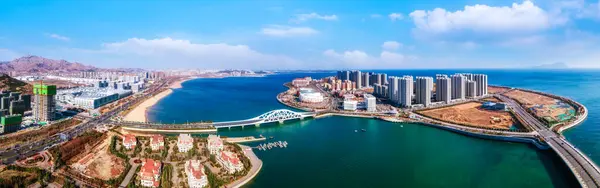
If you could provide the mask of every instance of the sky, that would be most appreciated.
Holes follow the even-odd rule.
[[[140,0],[103,1],[97,0],[76,1],[62,0],[53,1],[3,0],[0,4],[0,61],[9,60],[27,55],[35,55],[56,59],[63,59],[106,68],[187,69],[267,69],[272,70],[295,69],[436,69],[459,68],[527,68],[543,64],[564,63],[573,68],[600,68],[600,0],[526,0],[522,1],[486,0],[326,0],[268,0],[246,0],[242,1],[218,0],[176,1]]]

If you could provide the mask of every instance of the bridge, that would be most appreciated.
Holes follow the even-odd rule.
[[[246,126],[253,125],[259,126],[260,124],[273,123],[273,122],[284,123],[284,121],[299,119],[301,120],[308,117],[315,117],[316,113],[314,112],[297,112],[285,109],[281,109],[277,110],[273,110],[251,119],[237,121],[219,122],[214,122],[213,125],[216,128],[223,128],[242,127]]]
[[[570,169],[582,187],[596,188],[600,188],[600,171],[594,162],[569,142],[558,134],[552,131],[545,125],[532,115],[525,110],[522,106],[515,101],[507,97],[500,95],[496,95],[499,99],[507,103],[516,116],[532,129],[537,132],[544,141],[560,156]],[[584,114],[573,124],[579,124],[587,115],[587,109],[583,109]]]
[[[220,128],[226,128],[250,126],[258,126],[262,124],[272,123],[276,122],[283,123],[286,121],[298,119],[302,120],[302,119],[315,116],[316,112],[297,112],[285,109],[279,109],[270,111],[256,117],[250,119],[233,121],[217,122],[198,122],[178,124],[168,124],[158,123],[142,122],[120,121],[114,121],[113,123],[121,126],[123,130],[128,131],[148,133],[194,133],[215,132]]]

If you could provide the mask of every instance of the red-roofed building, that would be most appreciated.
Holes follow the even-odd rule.
[[[295,87],[305,87],[309,85],[310,81],[310,79],[304,78],[297,78],[292,81],[292,85]],[[309,76],[308,78],[310,78]]]
[[[210,153],[210,154],[215,155],[219,153],[223,148],[224,147],[222,139],[217,135],[209,135],[207,140],[208,144],[208,149]]]
[[[140,182],[142,186],[149,187],[158,187],[160,184],[160,179],[162,163],[160,161],[151,159],[143,159],[142,162],[142,166],[139,173]]]
[[[200,160],[190,160],[185,162],[185,171],[187,175],[188,179],[188,184],[190,188],[200,188],[204,187],[208,185],[208,180],[204,170],[205,170],[204,166],[200,163]]]
[[[193,139],[190,134],[180,134],[178,137],[177,147],[179,152],[186,152],[192,149],[193,147]]]
[[[127,149],[134,149],[137,143],[136,137],[134,135],[130,134],[125,134],[123,137],[123,146]]]
[[[217,155],[217,161],[231,174],[235,173],[235,172],[243,170],[244,166],[235,153],[228,151],[221,151],[219,155]]]
[[[159,134],[154,134],[156,135],[152,135],[150,139],[150,143],[151,149],[155,151],[164,148],[164,138],[163,136]]]

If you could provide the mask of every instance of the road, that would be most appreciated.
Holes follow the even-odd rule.
[[[141,96],[139,96],[132,100],[126,102],[119,107],[96,117],[90,119],[73,128],[51,136],[47,139],[42,140],[19,145],[16,146],[9,150],[0,150],[0,163],[9,164],[13,163],[17,160],[20,160],[52,147],[60,144],[78,136],[79,136],[98,125],[106,123],[114,116],[133,105],[157,93],[162,88],[166,88],[168,85],[168,81],[161,81],[147,89]]]
[[[527,125],[539,134],[546,142],[563,160],[571,170],[580,183],[582,187],[596,188],[600,187],[600,171],[593,161],[592,161],[574,146],[558,134],[550,130],[547,126],[525,110],[522,106],[512,99],[501,95],[496,96],[501,100],[507,103],[511,110]]]
[[[138,167],[140,164],[133,162],[138,158],[132,158],[128,161],[131,165],[131,167],[129,171],[121,183],[119,187],[122,188],[128,187],[127,186],[135,174],[135,171],[136,173]]]

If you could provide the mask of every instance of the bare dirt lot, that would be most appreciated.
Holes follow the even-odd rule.
[[[533,112],[536,116],[544,119],[550,123],[566,121],[574,116],[575,111],[574,107],[567,104],[562,101],[546,96],[530,92],[519,90],[513,90],[504,94],[505,95],[519,102],[526,108]]]
[[[482,104],[475,102],[471,102],[448,107],[441,108],[422,111],[421,112],[423,115],[440,120],[458,124],[485,128],[506,129],[510,129],[511,126],[518,123],[509,112],[503,111],[495,111],[487,110],[480,108]]]
[[[490,94],[494,94],[508,91],[509,90],[508,88],[500,87],[488,86],[488,93]]]
[[[106,136],[102,143],[85,154],[80,155],[84,155],[74,166],[80,165],[85,174],[91,177],[98,178],[104,180],[108,180],[112,178],[117,177],[124,172],[125,168],[125,161],[122,159],[113,155],[109,152],[109,148],[112,135],[110,136]]]

